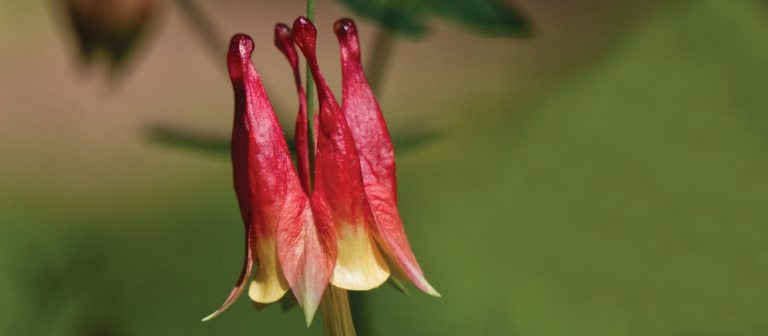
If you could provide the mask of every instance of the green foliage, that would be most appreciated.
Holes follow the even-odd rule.
[[[373,20],[382,27],[390,31],[414,37],[422,37],[428,30],[425,21],[430,16],[437,16],[454,21],[479,33],[498,35],[513,35],[524,36],[530,34],[530,24],[518,9],[505,2],[496,0],[354,0],[340,0],[358,14]]]

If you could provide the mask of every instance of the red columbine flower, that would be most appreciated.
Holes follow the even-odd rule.
[[[380,286],[392,273],[404,275],[427,294],[439,296],[426,280],[408,244],[397,208],[394,151],[380,109],[363,74],[355,25],[350,19],[339,20],[334,27],[341,46],[344,106],[340,107],[320,71],[315,53],[316,29],[308,19],[301,17],[294,22],[293,31],[281,23],[275,29],[275,43],[289,61],[294,73],[299,99],[299,113],[296,126],[298,175],[294,169],[280,126],[257,73],[250,62],[254,41],[241,33],[232,38],[228,54],[228,66],[235,93],[235,116],[232,139],[232,157],[235,188],[246,230],[246,257],[239,280],[222,307],[204,320],[212,318],[228,307],[242,293],[255,263],[257,267],[248,294],[255,303],[266,304],[279,300],[290,288],[310,321],[328,284],[348,290],[368,290]],[[319,110],[315,132],[317,149],[311,154],[308,146],[306,97],[301,85],[296,44],[307,60],[317,87]],[[309,155],[315,155],[314,186],[310,183]]]
[[[293,167],[287,145],[277,119],[258,74],[250,62],[253,45],[252,38],[239,33],[232,38],[227,57],[229,72],[235,94],[235,115],[231,142],[234,184],[246,232],[246,257],[239,279],[222,307],[203,320],[211,319],[231,305],[242,292],[255,264],[257,268],[249,290],[249,296],[255,303],[266,304],[279,300],[289,288],[289,284],[302,305],[310,313],[314,313],[332,270],[335,252],[331,243],[321,244],[333,240],[332,228],[315,224],[309,198],[304,190]],[[278,260],[278,245],[286,245],[281,249],[286,261],[280,264]],[[290,275],[286,280],[285,272]]]

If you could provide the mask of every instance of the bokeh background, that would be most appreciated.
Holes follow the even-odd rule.
[[[437,300],[412,289],[407,297],[387,285],[365,295],[363,335],[666,335],[699,336],[768,334],[768,14],[765,0],[611,1],[515,0],[533,30],[528,37],[479,34],[454,21],[428,17],[429,33],[419,38],[396,38],[380,86],[380,100],[397,144],[400,209],[412,244],[427,276],[444,297]],[[232,95],[222,55],[217,56],[185,14],[171,2],[160,5],[134,52],[115,73],[102,64],[87,67],[80,59],[75,36],[61,1],[0,1],[0,335],[318,335],[321,318],[308,330],[298,309],[283,313],[278,305],[257,312],[245,297],[212,323],[198,321],[221,303],[240,270],[242,233],[227,156],[211,139],[227,138],[232,116]],[[256,39],[254,59],[287,131],[291,129],[296,105],[289,68],[271,42],[274,22],[290,22],[305,10],[303,1],[227,1],[197,2],[222,36],[245,31]],[[345,15],[359,20],[365,54],[380,28],[338,2],[319,0],[317,10],[321,64],[335,88],[340,84],[337,44],[331,30],[332,21]]]

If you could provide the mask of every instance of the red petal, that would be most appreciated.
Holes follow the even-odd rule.
[[[431,295],[440,296],[426,280],[408,242],[397,208],[397,194],[394,149],[381,110],[367,81],[362,68],[358,38],[355,23],[349,19],[340,19],[335,23],[334,28],[340,44],[342,63],[343,109],[359,155],[366,193],[375,217],[378,234],[385,243],[387,252],[393,255],[398,265],[418,288]]]
[[[306,193],[311,192],[310,168],[309,157],[307,109],[307,101],[305,92],[302,86],[297,53],[294,46],[292,34],[290,28],[286,25],[281,23],[276,25],[275,30],[275,36],[274,40],[275,44],[288,60],[291,66],[299,99],[299,110],[296,121],[295,130],[295,144],[297,155],[297,162],[300,179]]]
[[[305,195],[299,199],[288,202],[289,206],[284,213],[285,217],[285,223],[281,223],[278,228],[278,254],[283,272],[297,300],[304,310],[308,326],[309,325],[319,304],[333,270],[336,258],[335,251],[335,238],[332,228],[323,225],[321,221],[314,218],[323,216],[313,216],[314,209],[319,207],[313,205],[311,208]]]
[[[296,209],[308,209],[308,199],[293,168],[288,148],[277,119],[259,77],[250,60],[254,42],[247,35],[239,34],[232,37],[227,58],[229,71],[235,95],[235,112],[231,144],[234,185],[243,220],[249,233],[251,257],[247,262],[237,286],[218,313],[222,311],[238,297],[251,270],[251,264],[258,261],[259,268],[252,282],[249,294],[253,300],[262,303],[274,302],[284,295],[289,287],[278,265],[277,240],[278,225],[297,226],[303,225]]]
[[[319,69],[315,53],[316,29],[308,19],[301,17],[294,22],[293,30],[295,41],[306,58],[316,84],[320,108],[315,167],[315,190],[312,196],[313,206],[320,204],[328,205],[328,212],[315,210],[317,222],[335,229],[337,240],[337,263],[330,281],[334,286],[355,290],[364,290],[373,288],[385,281],[389,274],[389,270],[372,239],[369,232],[372,219],[364,190],[359,160],[353,139],[342,111]]]

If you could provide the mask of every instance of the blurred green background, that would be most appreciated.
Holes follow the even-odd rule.
[[[394,136],[429,134],[416,145],[398,144],[400,208],[411,243],[429,279],[444,297],[436,300],[414,290],[406,297],[387,285],[367,294],[368,335],[666,335],[699,336],[768,334],[768,6],[765,1],[545,1],[515,1],[532,23],[534,34],[526,39],[479,36],[452,22],[430,19],[431,34],[421,39],[397,39],[382,83],[380,100]],[[205,135],[226,136],[232,121],[232,93],[221,61],[211,57],[176,7],[165,4],[119,80],[109,80],[102,70],[82,67],[68,21],[55,1],[5,1],[0,4],[0,335],[316,335],[321,333],[320,319],[308,330],[298,309],[284,314],[277,305],[257,312],[245,297],[213,322],[198,322],[221,303],[240,270],[242,232],[226,156],[159,144],[148,135],[156,125],[171,125]],[[289,68],[271,43],[272,26],[278,21],[289,22],[304,12],[304,2],[225,1],[200,3],[225,36],[240,31],[253,35],[257,48],[253,57],[287,130],[296,108]],[[339,85],[338,50],[330,26],[337,17],[356,15],[337,2],[318,2],[320,62],[335,88]],[[359,20],[365,54],[377,30],[371,21]]]

